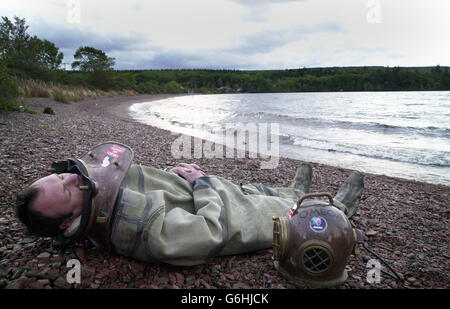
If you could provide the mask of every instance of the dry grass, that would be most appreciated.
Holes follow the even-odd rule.
[[[18,86],[20,96],[25,97],[38,97],[51,98],[58,102],[64,103],[79,102],[87,97],[94,98],[102,96],[109,96],[111,97],[121,95],[133,96],[138,94],[132,90],[114,91],[110,91],[94,90],[83,87],[63,85],[51,82],[46,82],[33,80],[17,79],[16,82]]]

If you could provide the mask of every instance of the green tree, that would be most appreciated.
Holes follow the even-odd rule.
[[[6,64],[2,61],[0,61],[0,111],[5,110],[13,110],[17,108],[16,100],[19,94],[18,88],[14,81],[10,77],[7,73]]]
[[[21,19],[15,16],[14,19],[15,23],[14,23],[6,17],[2,17],[2,21],[0,24],[0,56],[6,65],[13,66],[23,66],[28,60],[26,56],[27,52],[29,52],[29,44],[31,40],[30,35],[26,33],[28,27],[25,23],[25,19]]]
[[[115,88],[115,76],[114,72],[110,71],[101,71],[100,70],[89,73],[89,78],[88,76],[87,81],[88,85],[102,90],[107,91]]]
[[[173,94],[184,92],[183,91],[180,84],[178,82],[174,81],[170,81],[162,86],[162,89],[164,93],[168,93]]]
[[[33,74],[37,76],[43,72],[41,71],[57,70],[61,64],[64,57],[63,53],[51,42],[47,40],[42,40],[35,36],[30,36],[27,32],[28,28],[25,19],[21,19],[15,16],[13,22],[6,17],[2,17],[2,22],[0,22],[0,57],[9,68],[22,71]]]
[[[128,89],[135,89],[136,87],[136,81],[134,76],[129,73],[123,73],[119,74],[116,74],[114,79],[114,83],[115,87],[117,90]]]
[[[446,68],[442,75],[441,84],[441,86],[442,90],[446,90],[450,89],[450,75],[448,69],[449,68]]]
[[[137,87],[137,90],[141,93],[152,94],[156,94],[160,93],[160,88],[158,82],[154,80],[152,80],[147,82],[139,84]]]
[[[115,64],[115,59],[107,56],[106,53],[101,50],[86,46],[87,47],[81,47],[75,52],[74,57],[77,60],[72,63],[72,69],[80,69],[80,71],[89,73],[89,77],[87,79],[88,84],[96,88],[99,88],[106,91],[115,88],[115,73],[112,71]]]
[[[107,71],[112,70],[115,63],[115,59],[107,56],[104,52],[98,49],[91,47],[85,46],[87,47],[81,47],[75,52],[74,57],[77,60],[72,63],[72,69],[79,69],[84,72]]]
[[[55,44],[45,39],[43,40],[38,39],[37,46],[37,53],[38,61],[42,68],[50,70],[56,70],[60,67],[64,57],[63,53],[59,51]]]

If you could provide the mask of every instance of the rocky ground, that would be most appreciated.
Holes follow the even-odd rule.
[[[299,162],[291,159],[281,159],[278,168],[273,170],[261,170],[258,159],[207,159],[177,161],[170,156],[170,144],[177,136],[163,130],[134,122],[128,116],[126,112],[130,102],[141,102],[164,98],[164,96],[143,96],[139,97],[105,97],[69,104],[57,103],[49,99],[27,99],[24,105],[39,112],[35,115],[17,112],[0,115],[0,288],[30,288],[47,289],[88,288],[119,288],[182,289],[186,288],[227,289],[290,289],[296,286],[282,278],[273,266],[271,249],[248,254],[211,259],[207,264],[191,267],[177,267],[139,262],[113,254],[96,251],[86,240],[62,251],[52,239],[37,239],[24,233],[24,228],[14,216],[13,206],[16,192],[40,177],[45,176],[52,161],[80,156],[93,146],[103,141],[112,140],[130,145],[136,153],[136,162],[161,168],[181,162],[197,163],[208,173],[228,178],[236,182],[250,183],[257,182],[273,186],[289,186]],[[350,259],[351,272],[348,281],[341,288],[347,289],[376,288],[449,288],[449,265],[448,230],[450,188],[381,176],[367,174],[365,181],[365,189],[360,210],[351,220],[354,226],[364,231],[367,244],[390,263],[404,281],[398,281],[383,277],[380,283],[370,285],[366,280],[367,272],[365,260],[366,252]],[[314,172],[311,191],[327,191],[334,195],[351,171],[319,164],[313,164]],[[69,285],[66,280],[68,270],[67,261],[76,257],[82,264],[81,283]],[[54,110],[55,115],[42,113],[47,106]]]

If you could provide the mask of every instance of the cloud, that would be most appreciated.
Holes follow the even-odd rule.
[[[277,4],[285,3],[302,2],[306,0],[226,0],[228,1],[240,4],[248,9],[241,15],[243,21],[263,23],[268,21],[266,14],[270,9],[270,5]]]
[[[81,28],[76,25],[64,24],[54,25],[41,20],[30,27],[30,32],[55,43],[65,54],[64,63],[72,63],[73,55],[80,46],[91,46],[104,51],[111,57],[116,58],[116,69],[176,69],[183,68],[192,69],[196,68],[215,69],[252,69],[260,67],[263,62],[259,59],[250,57],[258,55],[267,55],[288,44],[304,40],[315,34],[322,33],[332,33],[342,31],[340,25],[335,23],[325,23],[314,26],[297,26],[292,28],[268,30],[264,30],[254,33],[234,37],[230,44],[222,46],[199,47],[192,49],[185,49],[183,45],[169,47],[142,32],[131,32],[116,34],[106,33],[90,28]]]
[[[258,6],[276,4],[282,3],[297,2],[301,2],[306,0],[227,0],[229,1],[237,3],[241,5],[248,6]]]
[[[111,57],[115,57],[117,69],[200,68],[261,69],[278,69],[308,66],[377,65],[449,65],[450,40],[442,40],[442,32],[435,29],[449,29],[449,20],[446,15],[450,4],[449,0],[434,0],[440,4],[427,4],[420,0],[381,1],[382,23],[371,23],[366,19],[369,10],[364,1],[344,0],[337,1],[273,0],[165,0],[141,1],[137,0],[117,1],[103,0],[93,1],[81,0],[81,24],[70,24],[67,20],[68,10],[67,1],[45,0],[41,1],[25,0],[1,0],[0,6],[1,15],[24,17],[30,25],[29,33],[54,42],[65,54],[64,62],[70,63],[77,48],[88,45],[103,50]]]
[[[181,68],[192,69],[257,69],[262,67],[262,62],[266,67],[275,68],[288,65],[293,67],[297,64],[288,63],[284,60],[271,56],[273,52],[282,47],[294,42],[300,42],[315,34],[341,32],[342,30],[338,24],[332,23],[326,23],[309,27],[297,27],[293,29],[283,29],[263,31],[258,33],[240,37],[233,46],[222,48],[218,48],[202,49],[198,51],[188,51],[181,49],[166,49],[162,47],[155,47],[153,55],[140,55],[136,58],[141,60],[137,61],[134,68],[139,69],[177,69]]]
[[[281,64],[274,63],[283,60],[277,59],[271,59],[270,54],[280,48],[294,42],[298,42],[307,38],[315,34],[341,32],[342,30],[338,24],[332,23],[326,23],[309,27],[297,27],[293,29],[283,29],[263,31],[258,33],[240,37],[235,42],[233,46],[222,48],[218,48],[202,49],[198,51],[187,51],[180,49],[174,49],[168,50],[161,47],[155,49],[155,53],[151,56],[142,58],[136,65],[136,68],[171,69],[185,68],[190,69],[196,69],[200,68],[207,69],[251,69],[260,68],[262,63],[268,64],[269,60],[274,68]],[[263,61],[257,57],[258,56],[264,55],[268,58]]]
[[[290,29],[268,30],[237,39],[238,43],[234,47],[224,50],[228,52],[248,55],[260,53],[269,53],[287,44],[307,39],[309,36],[320,33],[330,33],[341,32],[343,31],[339,25],[335,23],[326,23],[311,27],[301,26]]]
[[[130,57],[127,55],[131,54],[138,57],[147,57],[162,50],[162,46],[157,46],[147,37],[137,33],[131,33],[127,35],[123,34],[106,34],[89,29],[85,29],[66,24],[61,24],[55,25],[43,22],[30,25],[29,33],[37,36],[42,39],[46,39],[54,43],[64,54],[64,58],[63,62],[70,65],[74,60],[73,56],[78,48],[84,46],[89,46],[104,51],[108,56],[116,58],[116,68],[124,69],[136,66],[132,63],[141,58]]]
[[[245,56],[226,52],[219,50],[205,50],[199,53],[181,50],[161,50],[153,55],[149,55],[146,57],[141,55],[138,59],[132,66],[124,67],[117,66],[118,69],[123,69],[127,68],[134,69],[206,69],[252,69],[258,67],[257,59],[249,59]]]
[[[406,56],[402,54],[391,54],[387,56],[392,59],[406,58]]]
[[[153,57],[149,59],[140,60],[137,66],[141,68],[164,69],[171,69],[188,68],[186,69],[199,68],[195,65],[198,63],[204,63],[204,56],[196,55],[187,52],[179,51],[161,51]]]
[[[144,45],[148,45],[150,42],[146,39],[145,41],[139,34],[131,34],[127,36],[121,35],[108,35],[97,33],[91,30],[80,29],[73,27],[58,25],[43,24],[38,24],[30,28],[30,33],[36,34],[39,37],[44,38],[55,43],[59,48],[66,49],[77,49],[82,46],[91,46],[95,48],[100,49],[106,52],[121,51],[141,49]]]

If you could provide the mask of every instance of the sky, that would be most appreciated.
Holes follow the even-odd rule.
[[[307,67],[363,66],[450,66],[450,0],[152,0],[148,1],[122,0],[0,0],[0,16],[25,18],[31,34],[54,42],[65,55],[64,61],[69,69],[75,50],[82,46],[90,46],[105,51],[107,55],[116,59],[115,69],[226,69],[245,70],[290,69]]]

